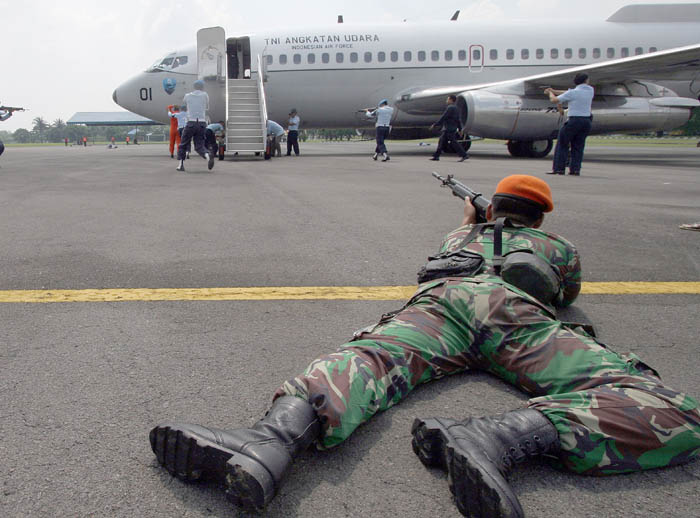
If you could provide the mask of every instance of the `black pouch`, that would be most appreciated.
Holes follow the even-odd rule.
[[[445,277],[469,277],[478,274],[482,269],[484,265],[484,258],[478,254],[467,250],[462,249],[455,252],[433,256],[428,258],[428,263],[420,269],[417,275],[418,283],[422,283]]]

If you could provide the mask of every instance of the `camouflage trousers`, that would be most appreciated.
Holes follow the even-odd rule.
[[[314,406],[324,427],[320,447],[328,448],[341,443],[359,426],[379,411],[387,409],[400,401],[419,384],[447,375],[473,369],[492,373],[534,397],[527,406],[542,412],[558,430],[561,446],[560,461],[566,468],[582,474],[605,475],[673,465],[691,460],[700,454],[700,416],[694,399],[663,385],[656,372],[632,355],[619,355],[584,333],[571,330],[555,319],[544,307],[496,282],[467,282],[462,279],[442,279],[421,286],[415,295],[399,313],[382,321],[339,349],[312,362],[302,375],[284,383],[274,396],[291,395],[305,399]]]

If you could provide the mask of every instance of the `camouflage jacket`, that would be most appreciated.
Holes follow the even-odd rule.
[[[561,281],[562,288],[558,297],[553,303],[554,306],[563,307],[570,305],[578,296],[581,286],[581,268],[579,255],[573,244],[558,235],[533,228],[504,226],[502,236],[502,255],[517,250],[529,250],[548,262],[557,271]],[[511,285],[504,282],[495,272],[493,267],[494,245],[493,238],[494,230],[492,226],[483,228],[479,234],[463,248],[480,254],[485,259],[486,269],[472,278],[476,281],[497,282],[507,285],[511,289],[533,300],[537,300]],[[473,225],[466,225],[451,232],[444,239],[439,252],[453,252],[472,229]]]

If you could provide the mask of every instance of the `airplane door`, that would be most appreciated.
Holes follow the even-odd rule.
[[[228,69],[228,75],[229,79],[250,79],[251,75],[251,51],[250,38],[246,36],[242,37],[227,39]]]
[[[484,50],[483,45],[469,45],[469,68],[470,72],[480,72],[483,70],[484,62]]]
[[[225,119],[226,107],[225,88],[226,80],[225,67],[226,45],[225,30],[221,27],[201,28],[197,33],[198,78],[205,81],[205,91],[209,94],[210,106],[210,119],[216,121]]]

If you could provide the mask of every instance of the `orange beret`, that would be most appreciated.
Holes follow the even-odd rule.
[[[507,177],[500,181],[496,188],[494,195],[504,195],[513,196],[526,199],[534,202],[543,207],[543,212],[551,212],[553,209],[553,203],[550,189],[547,183],[541,179],[533,176],[527,175],[516,174]]]

